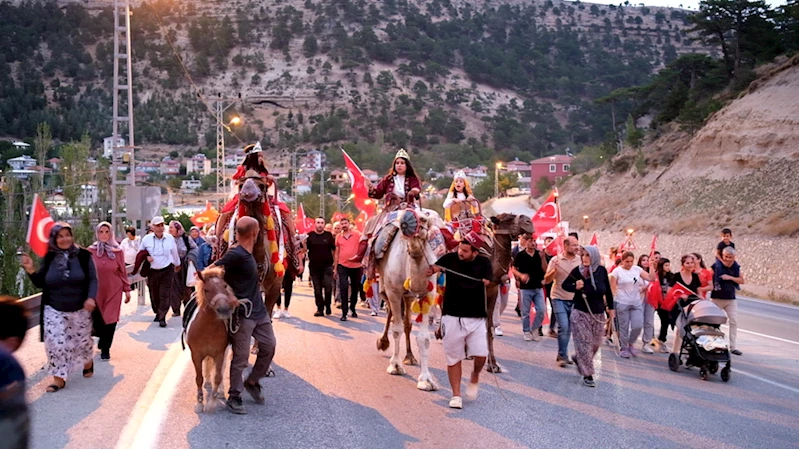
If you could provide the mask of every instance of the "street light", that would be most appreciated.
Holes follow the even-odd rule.
[[[241,120],[240,117],[236,116],[235,115],[230,121],[228,125],[236,125],[240,124]]]
[[[502,162],[497,162],[495,165],[495,188],[494,197],[497,198],[499,197],[499,171],[502,167]]]

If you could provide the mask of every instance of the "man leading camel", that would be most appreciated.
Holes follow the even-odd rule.
[[[491,283],[492,273],[492,265],[489,259],[478,254],[479,249],[483,244],[482,238],[476,232],[469,232],[460,243],[457,253],[448,253],[441,257],[428,271],[428,276],[446,269],[446,289],[444,295],[441,331],[447,363],[447,371],[453,394],[449,404],[451,408],[462,408],[461,388],[462,362],[467,356],[474,358],[474,367],[464,396],[469,400],[477,399],[479,376],[488,355],[486,323],[487,319],[485,287]]]
[[[239,329],[231,338],[233,356],[230,365],[230,386],[228,394],[227,406],[230,411],[236,414],[246,414],[241,397],[242,390],[246,390],[257,404],[264,404],[264,399],[259,380],[266,376],[275,353],[276,341],[272,325],[261,294],[257,265],[252,253],[259,232],[257,219],[245,216],[238,219],[235,230],[237,244],[214,264],[225,268],[224,280],[231,288],[237,298],[249,300],[253,305],[249,317],[244,316],[244,307],[239,307]],[[250,337],[254,337],[258,345],[258,353],[254,366],[246,381],[241,377],[248,364]]]

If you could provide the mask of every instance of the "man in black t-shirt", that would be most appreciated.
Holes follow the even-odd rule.
[[[226,252],[214,265],[225,267],[224,279],[238,299],[248,299],[252,304],[252,310],[249,317],[244,316],[243,307],[239,307],[239,330],[231,335],[232,355],[230,366],[230,384],[227,403],[228,410],[236,414],[246,414],[241,397],[242,390],[246,390],[257,404],[264,404],[264,399],[259,380],[266,376],[275,353],[276,341],[271,322],[261,294],[257,265],[252,253],[258,233],[258,221],[251,217],[240,217],[236,223],[236,239],[238,244]],[[258,345],[258,354],[251,372],[245,382],[242,376],[247,366],[250,353],[250,338],[254,337]]]
[[[308,254],[310,278],[313,284],[315,299],[317,310],[313,316],[331,315],[331,301],[333,289],[333,267],[335,248],[335,239],[331,232],[325,230],[325,219],[319,216],[315,221],[315,230],[309,233],[306,242]]]
[[[525,341],[540,341],[541,337],[538,331],[543,321],[546,311],[543,290],[543,280],[547,268],[545,254],[537,249],[537,244],[535,238],[529,234],[525,240],[525,250],[519,252],[514,259],[512,270],[515,277],[520,281],[522,322]],[[530,324],[530,311],[533,304],[535,305],[536,316],[532,326]]]
[[[488,355],[487,338],[487,322],[485,287],[489,284],[492,277],[492,265],[489,259],[478,254],[479,249],[483,244],[482,238],[475,232],[469,232],[461,242],[456,253],[444,254],[427,273],[446,271],[446,278],[441,325],[443,337],[443,344],[447,361],[447,371],[453,394],[449,404],[453,408],[463,408],[460,387],[462,371],[462,360],[468,356],[474,358],[474,368],[464,396],[470,400],[477,399],[479,376]]]

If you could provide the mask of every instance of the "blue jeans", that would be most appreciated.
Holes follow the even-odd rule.
[[[537,331],[541,326],[546,312],[545,301],[542,288],[536,289],[521,289],[522,303],[521,307],[523,332],[531,332],[530,320],[529,317],[531,308],[534,303],[536,314],[533,324],[532,329]]]
[[[558,354],[560,357],[568,359],[568,347],[571,336],[570,323],[570,319],[574,304],[573,300],[566,300],[554,298],[551,300],[554,314],[557,318],[558,330]]]

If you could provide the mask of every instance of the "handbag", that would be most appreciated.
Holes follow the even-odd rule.
[[[196,273],[197,271],[192,261],[188,261],[186,280],[185,285],[188,287],[194,287],[196,284]]]

